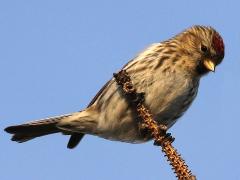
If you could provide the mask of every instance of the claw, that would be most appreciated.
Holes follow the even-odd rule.
[[[134,103],[139,104],[144,102],[145,93],[143,92],[139,93],[136,93],[136,96],[134,100],[133,101]]]

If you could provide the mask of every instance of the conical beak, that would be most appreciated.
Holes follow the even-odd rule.
[[[210,59],[205,59],[203,62],[204,66],[210,71],[214,72],[215,70],[215,66],[216,66],[214,62]]]

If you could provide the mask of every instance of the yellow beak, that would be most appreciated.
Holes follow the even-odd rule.
[[[209,70],[213,72],[215,71],[215,66],[216,66],[214,62],[213,61],[209,59],[205,59],[203,62],[204,66]]]

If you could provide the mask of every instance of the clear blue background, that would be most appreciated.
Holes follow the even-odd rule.
[[[68,179],[89,180],[115,180],[130,179],[137,180],[175,179],[170,167],[159,148],[153,146],[151,142],[145,144],[135,145],[113,142],[87,135],[76,149],[70,150],[66,148],[68,137],[58,134],[36,139],[27,143],[19,144],[10,141],[10,136],[3,131],[6,126],[40,118],[77,111],[85,107],[105,82],[130,59],[151,43],[167,39],[186,28],[195,24],[210,25],[216,28],[223,36],[226,48],[226,55],[224,61],[217,69],[216,73],[212,73],[202,79],[198,97],[187,113],[170,131],[176,139],[174,145],[182,154],[193,173],[197,175],[198,179],[211,180],[215,179],[222,180],[230,179],[235,180],[240,179],[240,175],[239,112],[240,93],[239,72],[240,37],[239,10],[240,4],[236,1],[203,0],[199,1],[157,1],[129,0],[113,1],[109,0],[67,1],[53,0],[29,1],[0,1],[0,137],[0,180],[64,180]]]

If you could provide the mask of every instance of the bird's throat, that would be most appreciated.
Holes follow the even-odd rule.
[[[196,67],[196,72],[201,76],[202,76],[208,73],[209,71],[204,65],[201,60],[200,62]]]

